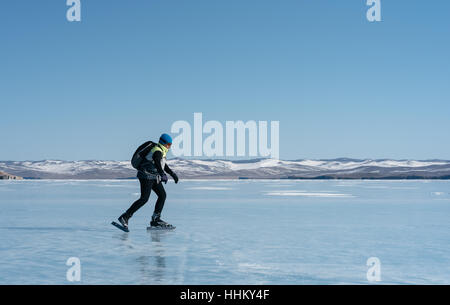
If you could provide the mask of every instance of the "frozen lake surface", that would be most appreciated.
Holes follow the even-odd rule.
[[[156,197],[152,192],[149,202],[130,219],[130,233],[122,232],[110,224],[140,196],[138,180],[54,181],[29,181],[0,181],[0,284],[73,284],[66,279],[68,257],[79,257],[81,264],[81,284],[367,284],[367,259],[377,257],[380,262],[381,284],[450,284],[450,181],[294,181],[290,180],[260,181],[251,180],[229,181],[181,181],[176,185],[171,181],[166,185],[167,197],[162,219],[177,226],[173,232],[147,232],[146,228],[152,214]]]

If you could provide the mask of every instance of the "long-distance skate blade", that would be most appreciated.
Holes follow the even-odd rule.
[[[110,223],[119,229],[125,232],[129,232],[129,229],[125,227],[120,224],[113,221],[114,222]]]
[[[159,227],[149,226],[148,228],[147,226],[147,231],[168,231],[173,230],[177,227],[173,226]]]

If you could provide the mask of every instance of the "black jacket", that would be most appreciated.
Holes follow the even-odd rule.
[[[161,165],[162,157],[162,152],[157,150],[153,153],[152,157],[152,161],[148,160],[147,160],[141,165],[141,169],[138,172],[137,177],[143,179],[147,179],[151,180],[156,179],[157,174],[158,175],[162,176],[165,172],[170,175],[173,176],[173,172],[167,164],[166,162],[164,168],[164,170]]]

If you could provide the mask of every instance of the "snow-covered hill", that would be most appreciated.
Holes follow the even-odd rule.
[[[240,178],[275,179],[279,178],[314,179],[340,178],[345,179],[358,179],[365,178],[369,179],[406,178],[450,178],[450,161],[436,160],[419,161],[415,160],[362,160],[341,158],[330,160],[303,160],[287,161],[271,159],[262,159],[238,161],[220,160],[199,160],[173,159],[168,161],[169,166],[182,178],[224,178],[235,179]],[[30,178],[53,179],[122,179],[135,177],[136,172],[131,166],[129,161],[98,161],[94,160],[78,161],[43,160],[45,161],[0,161],[0,170],[19,176]]]

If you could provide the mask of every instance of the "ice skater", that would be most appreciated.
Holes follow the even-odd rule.
[[[117,219],[128,232],[128,222],[135,212],[141,208],[148,200],[152,189],[158,197],[155,206],[154,212],[151,219],[150,228],[169,229],[176,228],[161,219],[161,213],[163,209],[166,198],[166,193],[162,182],[167,183],[168,179],[166,173],[170,175],[174,180],[178,184],[178,177],[169,167],[166,163],[166,155],[172,144],[172,138],[167,134],[162,134],[157,144],[150,141],[145,143],[138,149],[133,157],[132,163],[138,170],[137,177],[140,183],[141,194],[140,198],[133,203],[128,210]],[[141,148],[142,160],[139,160],[138,165],[134,164],[136,156]]]

